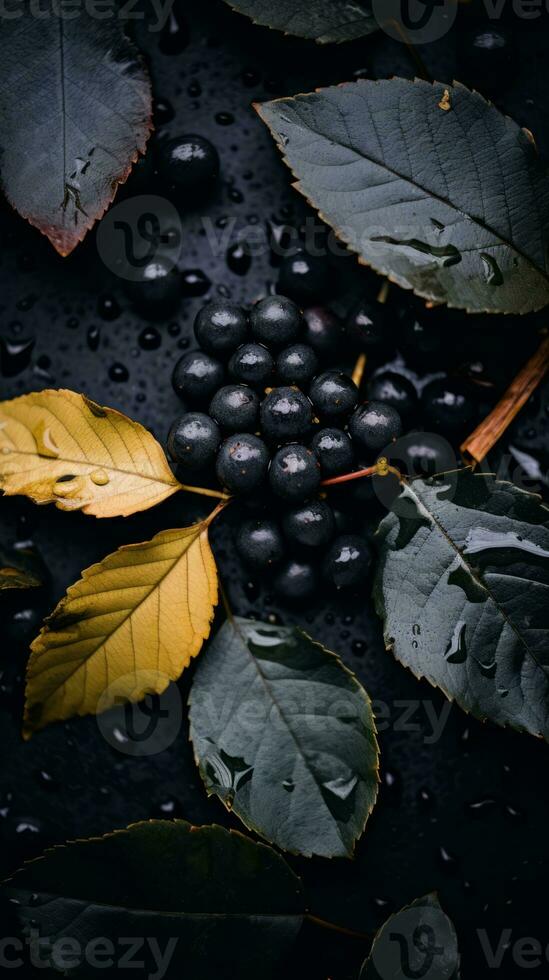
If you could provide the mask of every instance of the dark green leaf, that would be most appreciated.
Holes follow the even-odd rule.
[[[101,838],[80,841],[49,850],[40,858],[29,863],[4,884],[1,890],[25,935],[33,931],[53,944],[61,937],[72,937],[84,950],[89,940],[104,936],[115,945],[115,959],[128,950],[119,937],[153,937],[163,950],[171,940],[170,976],[192,980],[244,977],[256,980],[291,945],[301,926],[304,908],[300,881],[274,850],[216,826],[194,827],[184,821],[152,821],[134,825]],[[97,976],[97,971],[83,961],[77,975]],[[150,956],[150,943],[139,948],[139,960]],[[147,962],[142,975],[150,972]]]
[[[14,589],[22,589],[36,587],[42,585],[45,577],[46,571],[40,556],[32,546],[6,548],[0,545],[0,591]]]
[[[471,311],[526,313],[549,304],[549,180],[528,135],[478,94],[456,83],[453,87],[395,78],[381,81],[359,81],[257,106],[260,116],[268,124],[297,180],[296,186],[362,260],[401,286],[426,298]]]
[[[149,79],[133,45],[124,36],[114,8],[105,20],[91,17],[85,5],[79,6],[76,15],[66,16],[52,0],[41,2],[38,15],[27,0],[13,6],[17,16],[3,18],[0,36],[0,62],[1,176],[3,189],[10,203],[33,225],[46,235],[62,256],[71,252],[113,200],[118,184],[124,181],[145,145],[151,128],[151,95]]]
[[[456,933],[453,924],[443,911],[435,894],[430,894],[416,900],[389,918],[374,938],[371,952],[361,969],[359,980],[403,980],[407,978],[423,978],[427,980],[458,980],[460,960]]]
[[[373,715],[368,695],[337,657],[299,630],[239,619],[225,623],[199,662],[190,696],[191,736],[200,771],[209,794],[214,793],[252,829],[280,847],[307,856],[352,856],[355,842],[360,835],[376,800],[378,777],[378,752]]]
[[[287,34],[315,40],[319,43],[338,42],[353,40],[369,34],[378,29],[378,25],[371,8],[371,4],[358,0],[225,0],[233,9],[251,18],[255,23],[282,31]]]
[[[476,717],[549,738],[549,511],[536,496],[488,476],[474,475],[467,470],[436,481],[415,481],[405,486],[378,530],[380,561],[374,589],[378,613],[383,617],[386,647],[418,677],[424,677]]]

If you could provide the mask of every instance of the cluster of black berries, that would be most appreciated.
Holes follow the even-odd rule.
[[[200,349],[185,354],[175,366],[172,379],[175,391],[190,410],[174,421],[168,436],[168,451],[175,462],[188,474],[215,466],[217,480],[231,494],[262,502],[269,492],[270,515],[246,519],[237,533],[237,549],[244,560],[256,570],[274,568],[274,588],[286,598],[300,599],[312,594],[318,585],[318,566],[322,564],[324,578],[337,587],[352,587],[362,583],[372,557],[367,540],[355,534],[338,534],[333,510],[320,496],[322,480],[352,471],[363,458],[370,462],[403,431],[399,413],[392,405],[375,401],[359,404],[359,390],[350,376],[338,370],[321,370],[325,330],[317,317],[305,319],[295,302],[282,296],[268,296],[248,311],[228,301],[212,301],[200,310],[195,321],[195,333]],[[289,548],[294,550],[294,557],[287,558]]]

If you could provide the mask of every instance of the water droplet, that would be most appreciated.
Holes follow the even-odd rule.
[[[108,473],[103,469],[99,469],[90,473],[90,478],[93,483],[98,486],[105,486],[110,482],[110,478]]]
[[[498,286],[502,285],[504,282],[504,278],[498,263],[492,255],[482,252],[480,255],[482,262],[484,274],[486,281],[489,285]]]
[[[121,310],[116,298],[111,295],[105,295],[99,298],[97,308],[99,316],[106,321],[113,321],[119,317]]]
[[[291,793],[293,792],[295,788],[295,784],[293,780],[291,779],[285,779],[282,784],[283,788],[288,792]]]
[[[99,346],[101,336],[101,332],[98,326],[93,325],[88,328],[87,335],[87,342],[88,346],[91,351],[96,351]]]
[[[438,851],[438,855],[439,861],[445,871],[449,873],[454,873],[458,866],[458,861],[455,855],[448,851],[445,847],[441,845]]]
[[[485,602],[488,597],[488,593],[475,579],[469,570],[464,566],[458,557],[458,566],[448,573],[448,584],[459,587],[464,593],[467,599],[471,603],[476,603]]]
[[[407,239],[399,240],[390,236],[375,236],[370,240],[373,242],[391,245],[401,248],[408,248],[426,255],[435,260],[438,265],[445,268],[459,264],[462,260],[462,254],[456,246],[449,244],[445,246],[437,246],[415,239]]]
[[[338,777],[332,780],[323,783],[324,788],[335,795],[342,800],[346,800],[355,788],[358,782],[358,777],[354,775],[350,777]]]
[[[78,494],[82,487],[82,479],[80,476],[70,475],[59,478],[55,483],[53,487],[53,492],[56,497],[69,498]]]
[[[0,371],[4,377],[12,377],[23,371],[30,363],[32,352],[35,345],[35,338],[14,341],[0,336]]]
[[[211,287],[211,282],[207,275],[200,269],[189,269],[181,273],[181,288],[183,297],[199,297],[205,295]]]
[[[434,806],[435,800],[434,796],[429,789],[424,787],[419,790],[417,795],[418,803],[422,806],[426,808],[430,808]]]
[[[464,551],[464,555],[474,555],[501,549],[505,549],[509,551],[517,550],[524,554],[528,554],[541,559],[549,558],[549,551],[534,542],[522,538],[515,532],[501,532],[479,527],[470,530],[467,536]],[[513,560],[512,555],[501,555],[502,564]]]
[[[128,381],[129,377],[129,372],[125,365],[119,362],[115,362],[109,369],[109,378],[114,382],[120,383]]]
[[[479,661],[477,661],[480,671],[486,678],[491,679],[495,677],[497,669],[497,661],[496,660],[486,663],[482,663]]]
[[[154,101],[154,107],[153,112],[155,125],[158,127],[165,125],[173,119],[175,114],[174,110],[170,102],[167,99],[159,98]]]
[[[208,756],[205,762],[205,772],[212,785],[217,789],[222,791],[220,795],[230,804],[234,798],[235,793],[253,777],[253,767],[249,766],[243,758],[231,756],[222,749],[217,753]]]
[[[162,52],[167,55],[173,55],[180,54],[188,45],[190,38],[190,34],[188,26],[180,11],[172,7],[168,20],[161,32],[159,47]]]
[[[161,335],[155,327],[151,326],[148,326],[143,329],[139,335],[138,340],[140,347],[144,350],[154,350],[159,348],[161,344]]]
[[[227,251],[226,258],[227,264],[229,268],[234,274],[243,276],[249,271],[252,261],[252,257],[250,253],[249,248],[245,242],[237,242],[229,247]]]
[[[459,620],[454,629],[453,634],[449,642],[445,651],[445,656],[448,663],[459,664],[464,663],[467,657],[467,649],[465,640],[466,630],[466,623]]]
[[[35,440],[38,455],[48,458],[58,458],[60,450],[56,444],[50,428],[42,419],[32,430],[32,434]]]
[[[215,121],[220,125],[224,126],[228,126],[233,124],[235,120],[233,114],[225,111],[220,111],[215,116]]]
[[[491,813],[496,805],[496,801],[491,798],[482,798],[484,799],[477,800],[467,804],[466,807],[467,812],[472,816],[476,817],[484,815],[487,813]]]

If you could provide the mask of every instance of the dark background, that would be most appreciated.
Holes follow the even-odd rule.
[[[300,623],[342,657],[384,709],[381,731],[382,789],[354,862],[289,859],[305,883],[311,913],[369,934],[393,911],[434,888],[457,926],[465,979],[485,975],[488,968],[477,931],[485,929],[493,947],[504,929],[512,929],[511,942],[531,936],[547,947],[549,932],[540,883],[547,880],[548,752],[543,742],[475,722],[453,705],[440,740],[432,745],[425,702],[440,716],[445,699],[398,665],[383,649],[380,625],[367,598],[324,600],[301,611],[283,609],[259,583],[252,582],[233,556],[229,528],[222,524],[212,535],[222,578],[234,612]],[[186,524],[206,511],[202,499],[180,495],[149,514],[104,522],[6,498],[0,509],[0,541],[33,538],[50,571],[50,582],[38,598],[26,596],[3,603],[0,666],[0,743],[3,762],[0,783],[0,871],[6,873],[53,842],[100,834],[150,816],[181,816],[193,822],[240,826],[215,798],[208,801],[193,761],[184,721],[179,739],[161,754],[134,760],[107,744],[93,717],[51,726],[26,743],[21,740],[22,682],[28,641],[36,634],[40,620],[84,568],[126,542],[144,540],[161,528]],[[201,269],[211,281],[209,295],[224,294],[249,303],[271,288],[278,274],[270,255],[255,256],[246,275],[232,273],[223,255],[213,256],[201,220],[237,217],[239,225],[289,222],[297,228],[307,213],[267,132],[249,104],[357,77],[415,76],[417,66],[404,46],[381,34],[349,45],[320,47],[256,27],[215,0],[190,1],[184,5],[179,54],[166,54],[160,38],[139,24],[134,31],[149,64],[156,100],[170,102],[176,116],[160,129],[160,137],[195,131],[210,138],[220,151],[222,172],[218,189],[206,208],[183,214],[182,270]],[[192,319],[203,299],[184,299],[177,315],[156,325],[162,340],[157,350],[144,350],[137,338],[148,324],[130,305],[118,279],[100,262],[93,232],[69,259],[59,259],[49,244],[2,203],[0,269],[1,396],[5,398],[45,387],[68,387],[125,412],[151,428],[162,442],[179,405],[169,385],[172,366],[192,337]],[[498,105],[534,133],[541,153],[549,154],[547,18],[511,24],[518,48],[493,94]],[[438,317],[450,350],[482,350],[487,361],[497,356],[509,378],[535,345],[536,330],[544,317],[526,317],[520,325],[508,318],[471,317],[447,312]],[[311,978],[354,976],[368,945],[307,925],[284,973]],[[457,59],[458,40],[467,15],[460,9],[461,27],[419,52],[432,78],[469,81]],[[334,298],[351,281],[371,290],[371,276],[350,257],[339,264]],[[544,407],[537,399],[522,425],[523,441],[544,449],[534,422]],[[98,313],[104,295],[114,296],[121,314],[109,322]],[[114,362],[126,366],[129,380],[114,383],[108,373]],[[413,703],[412,731],[402,730],[403,701]],[[509,950],[503,962],[502,976],[521,976]],[[133,177],[123,194],[142,193],[144,184]],[[188,670],[179,685],[185,699],[192,671]],[[547,972],[547,961],[532,976]]]

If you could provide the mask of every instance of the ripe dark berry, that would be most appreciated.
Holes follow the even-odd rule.
[[[359,406],[353,414],[349,423],[349,430],[352,438],[358,442],[362,449],[375,453],[385,448],[402,434],[402,423],[399,413],[391,406],[379,402],[371,401]]]
[[[195,336],[201,348],[211,354],[221,358],[228,356],[245,340],[247,332],[247,318],[243,309],[236,304],[221,300],[214,300],[203,307],[197,314],[194,325]]]
[[[469,394],[467,385],[456,379],[438,379],[429,383],[422,392],[421,400],[426,428],[431,424],[435,429],[452,434],[463,431],[472,421],[475,415],[475,405]]]
[[[172,376],[172,384],[176,393],[181,399],[196,403],[203,403],[208,401],[224,381],[224,370],[222,364],[205,352],[199,351],[187,352],[176,364]]]
[[[337,588],[349,588],[363,586],[372,561],[372,553],[368,542],[360,536],[352,534],[345,534],[336,538],[329,549],[325,559],[323,568],[325,579]]]
[[[307,385],[318,371],[318,359],[312,348],[305,344],[296,344],[284,349],[277,357],[276,365],[277,377],[283,384]]]
[[[167,183],[189,198],[196,194],[202,194],[210,189],[214,185],[219,173],[219,157],[216,149],[206,138],[196,135],[189,135],[174,138],[161,144],[159,150],[159,170],[161,175]]]
[[[138,281],[126,283],[126,290],[135,307],[145,316],[156,319],[161,319],[172,314],[177,308],[181,298],[179,276],[172,263],[159,255],[147,263],[140,271],[140,277]]]
[[[276,522],[268,518],[253,518],[244,522],[238,530],[236,537],[236,548],[243,561],[255,570],[262,571],[279,562],[284,557],[285,547],[281,529]]]
[[[390,338],[386,310],[382,304],[363,299],[358,304],[352,311],[346,322],[346,332],[353,345],[360,350],[368,353],[385,346],[390,342]]]
[[[328,358],[341,351],[341,346],[344,336],[341,324],[337,317],[329,310],[323,307],[317,306],[306,309],[304,313],[305,325],[304,339],[321,358]]]
[[[398,459],[390,459],[396,463],[397,468],[403,469],[409,477],[428,477],[440,473],[456,469],[458,463],[455,453],[449,443],[440,435],[433,433],[417,431],[408,433],[398,441]]]
[[[282,566],[275,576],[273,582],[274,591],[283,599],[289,602],[297,602],[307,600],[315,594],[318,586],[318,577],[315,569],[311,563],[296,560],[290,560]]]
[[[240,433],[229,437],[222,444],[217,455],[216,466],[216,475],[222,486],[232,493],[249,493],[259,488],[265,479],[269,463],[269,453],[263,441],[254,435],[246,433]]]
[[[348,472],[352,469],[354,461],[354,453],[351,440],[345,431],[334,428],[324,428],[314,435],[311,446],[320,461],[322,473],[325,478]]]
[[[434,365],[439,358],[442,344],[442,335],[436,324],[428,320],[427,316],[408,315],[402,325],[398,342],[399,348],[408,362],[424,371],[426,366]]]
[[[335,533],[335,518],[329,505],[322,500],[316,500],[309,503],[298,505],[287,512],[283,519],[283,528],[287,538],[292,543],[314,548],[327,545]]]
[[[292,444],[281,448],[274,455],[269,470],[269,479],[271,488],[275,494],[289,500],[302,501],[314,495],[318,490],[320,483],[320,466],[318,460],[312,451],[300,444]]]
[[[185,413],[174,421],[168,434],[167,445],[168,451],[174,462],[183,466],[189,470],[196,470],[201,469],[213,462],[221,440],[221,434],[216,422],[207,415],[197,412]]]
[[[256,427],[259,409],[259,398],[256,392],[248,386],[240,385],[227,385],[218,390],[210,403],[209,412],[213,419],[224,429],[230,432],[253,431]]]
[[[272,376],[274,368],[274,361],[269,351],[263,345],[256,343],[247,343],[238,348],[229,361],[229,373],[237,380],[255,387],[264,387]]]
[[[257,303],[250,312],[250,324],[253,335],[261,342],[271,346],[281,348],[298,340],[303,328],[303,322],[300,310],[291,300],[281,296],[269,296]]]
[[[293,299],[299,303],[308,304],[324,297],[329,292],[330,282],[330,267],[327,257],[311,255],[301,248],[295,254],[284,257],[279,270],[278,287],[278,292]]]
[[[355,408],[358,398],[358,388],[350,377],[338,371],[327,371],[315,378],[310,387],[309,394],[315,408],[320,416],[329,419],[338,419],[346,416]]]
[[[410,380],[397,372],[387,371],[374,376],[368,384],[367,389],[369,399],[390,405],[398,411],[402,418],[410,418],[417,408],[418,400],[416,389]]]
[[[308,398],[298,389],[294,387],[282,387],[273,389],[261,403],[260,414],[261,429],[264,436],[270,440],[279,442],[304,436],[308,433],[312,422],[312,407]]]

